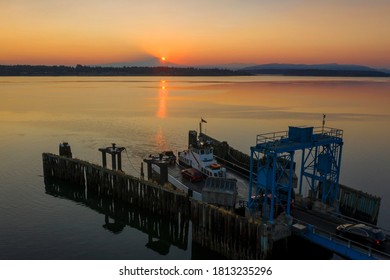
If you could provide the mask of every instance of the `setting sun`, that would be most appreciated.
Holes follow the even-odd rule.
[[[154,59],[157,65],[186,65],[191,66],[236,64],[249,65],[274,63],[317,64],[325,63],[356,64],[382,68],[390,68],[390,37],[388,33],[390,7],[389,2],[384,0],[362,1],[350,0],[336,1],[249,1],[244,5],[239,1],[210,1],[142,1],[142,5],[134,5],[133,1],[73,1],[59,0],[55,1],[3,0],[0,4],[0,19],[2,26],[6,26],[0,34],[0,64],[67,65],[83,65],[127,64],[142,66],[142,60]],[[202,10],[202,20],[199,19],[198,10]],[[127,16],[130,10],[132,16]]]

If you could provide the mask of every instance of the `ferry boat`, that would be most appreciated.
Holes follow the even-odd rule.
[[[178,160],[179,164],[185,167],[193,168],[201,172],[204,177],[211,177],[226,178],[226,169],[219,164],[214,157],[212,143],[209,141],[203,141],[202,139],[198,139],[196,135],[196,131],[190,131],[189,138],[189,145],[187,150],[178,153]]]

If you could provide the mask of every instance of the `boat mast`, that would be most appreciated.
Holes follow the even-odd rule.
[[[200,132],[199,130],[199,135],[202,134],[202,123],[207,123],[207,121],[202,118],[201,119],[201,120],[199,124]]]

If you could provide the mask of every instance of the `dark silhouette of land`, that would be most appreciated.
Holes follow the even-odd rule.
[[[220,69],[216,68],[210,69],[187,67],[187,68],[159,66],[155,67],[138,67],[134,66],[130,67],[111,67],[87,66],[77,65],[76,67],[68,66],[46,66],[16,65],[0,65],[0,76],[242,76],[253,75],[247,72],[236,70]]]
[[[380,70],[364,66],[356,65],[322,64],[316,65],[294,64],[263,64],[235,70],[215,67],[215,68],[163,66],[129,66],[117,67],[95,66],[85,66],[81,65],[73,66],[17,65],[0,65],[0,76],[239,76],[262,75],[302,76],[317,76],[340,77],[390,77],[390,72]]]
[[[313,65],[301,64],[280,64],[275,63],[271,64],[265,64],[242,68],[241,71],[245,71],[251,74],[256,75],[272,75],[295,76],[321,76],[338,77],[336,76],[345,77],[390,77],[390,73],[385,71],[372,68],[366,66],[358,65],[346,65],[333,63],[331,64],[317,64]]]
[[[334,70],[312,69],[261,69],[257,70],[245,70],[249,73],[253,75],[272,75],[295,76],[313,76],[334,77],[390,77],[390,74],[384,72],[378,71],[363,71],[341,70]]]

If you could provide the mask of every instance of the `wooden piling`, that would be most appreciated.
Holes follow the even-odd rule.
[[[270,239],[266,226],[254,221],[252,221],[221,208],[191,199],[191,219],[193,227],[193,240],[199,244],[221,254],[230,259],[264,259],[270,256],[270,252],[263,248],[265,243],[267,245]]]
[[[56,155],[44,153],[42,156],[44,177],[53,177],[73,183],[88,192],[112,199],[117,199],[126,203],[132,209],[138,209],[139,213],[127,213],[130,226],[141,228],[153,233],[159,232],[163,235],[168,235],[170,239],[181,242],[188,237],[189,219],[192,223],[192,240],[230,259],[263,259],[269,257],[268,244],[270,239],[266,226],[235,214],[222,208],[194,200],[182,193],[166,189],[151,182],[127,175],[122,172],[101,167],[81,160],[62,157]],[[140,213],[145,213],[164,221],[164,228],[158,228],[162,224],[146,219],[141,219],[137,222]],[[113,203],[104,206],[108,212],[116,211],[117,205]]]
[[[339,189],[339,211],[344,215],[357,219],[361,220],[365,222],[373,224],[377,224],[377,221],[379,213],[381,198],[369,194],[340,184]]]

